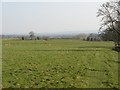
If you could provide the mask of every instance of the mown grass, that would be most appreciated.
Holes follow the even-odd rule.
[[[38,41],[26,40],[28,41],[16,40],[3,40],[3,53],[3,65],[2,63],[3,70],[2,75],[3,73],[3,87],[7,88],[9,87],[18,88],[23,87],[21,88],[26,88],[30,87],[35,88],[40,88],[44,87],[49,88],[118,88],[118,53],[114,51],[111,50],[112,46],[114,45],[113,42],[93,42],[74,40],[64,40],[60,39],[58,40]]]

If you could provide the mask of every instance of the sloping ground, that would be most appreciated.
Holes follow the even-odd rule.
[[[33,41],[27,40],[29,41],[8,40],[3,40],[3,87],[7,88],[8,87],[20,88],[19,87],[25,88],[29,87],[38,88],[44,87],[51,88],[70,88],[68,87],[77,88],[118,88],[118,63],[119,65],[118,57],[118,53],[114,51],[111,50],[113,43],[111,42],[90,42],[75,40],[58,40],[38,41]]]

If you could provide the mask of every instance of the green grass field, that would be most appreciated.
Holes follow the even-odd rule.
[[[20,40],[3,40],[2,47],[3,50],[2,55],[3,55],[2,68],[3,72],[2,73],[3,77],[2,78],[3,87],[6,88],[10,87],[17,88],[31,88],[29,87],[36,88],[43,88],[41,87],[50,88],[117,88],[118,86],[118,53],[110,49],[114,46],[114,42],[92,42],[76,40],[67,40],[57,39],[59,40],[54,40],[42,41],[44,40],[36,41],[28,40],[24,41]]]

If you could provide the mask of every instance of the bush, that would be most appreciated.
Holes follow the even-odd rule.
[[[22,37],[22,40],[25,40],[25,37]]]

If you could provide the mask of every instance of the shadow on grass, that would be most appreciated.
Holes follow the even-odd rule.
[[[113,61],[111,62],[118,63],[120,64],[120,61]]]
[[[108,46],[85,46],[81,47],[77,47],[80,48],[99,48],[108,49],[112,49],[112,47]]]
[[[34,51],[111,51],[109,49],[105,50],[104,49],[98,50],[91,49],[87,50],[84,50],[80,49],[82,50],[78,49],[79,50],[71,49],[64,49],[66,50],[61,49],[57,50],[56,48],[56,50],[52,49],[50,50],[31,50]]]
[[[36,50],[32,50],[35,51],[108,51],[112,50],[112,47],[108,47],[102,46],[104,47],[96,46],[87,46],[83,47],[79,47],[74,49],[75,48],[71,49],[50,49]]]

